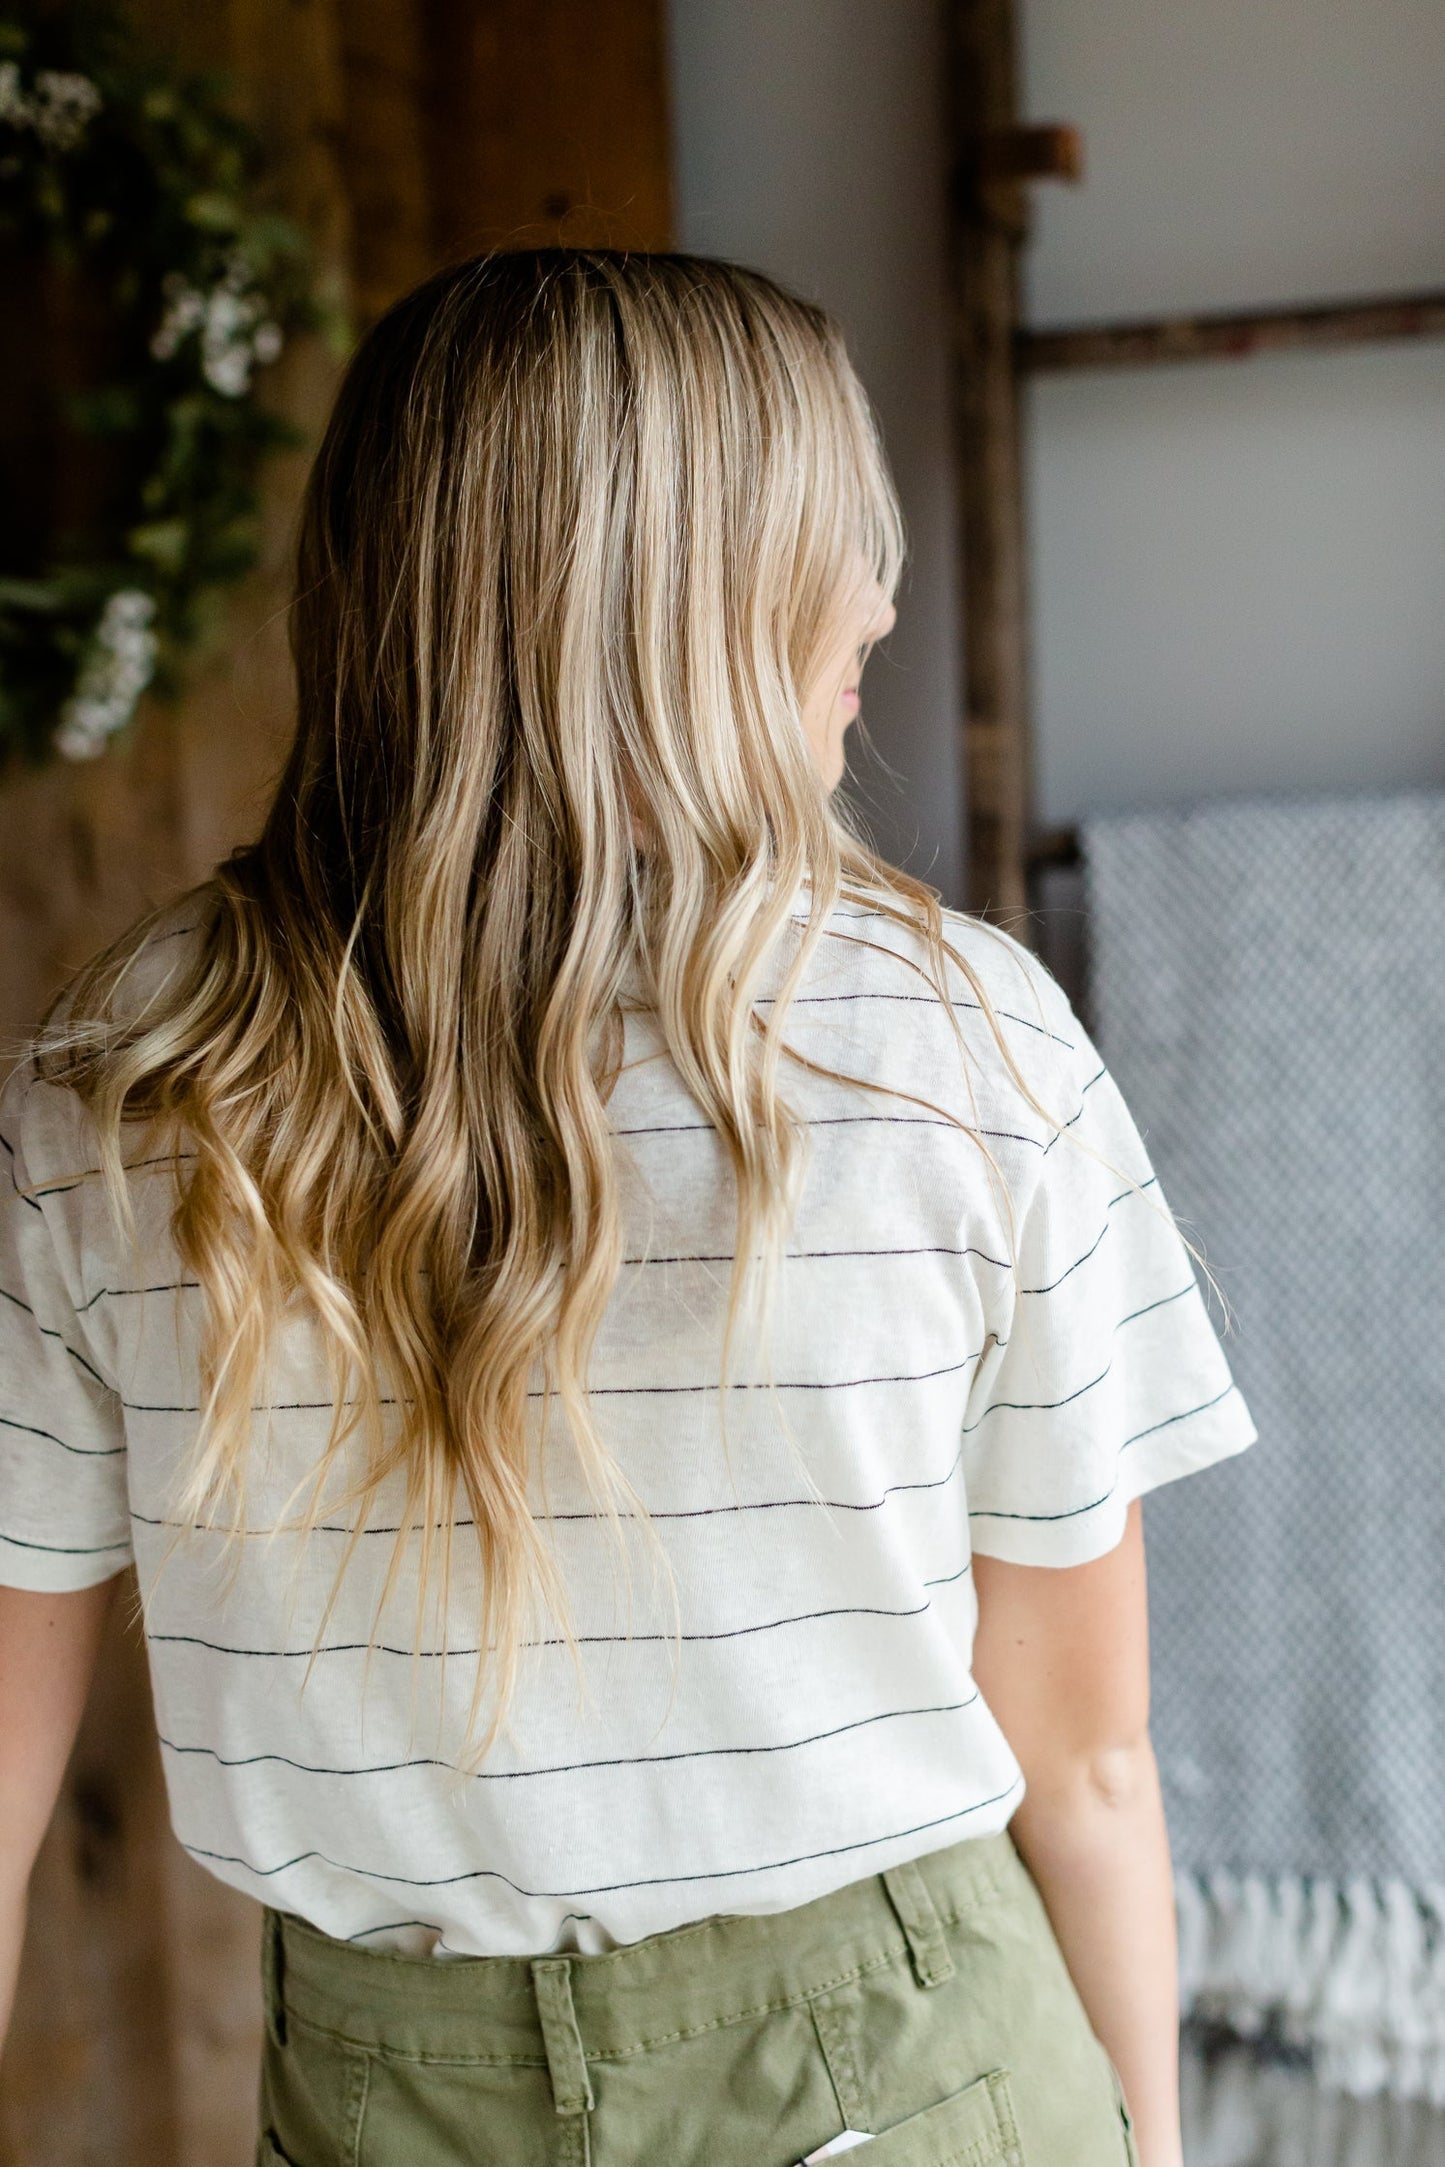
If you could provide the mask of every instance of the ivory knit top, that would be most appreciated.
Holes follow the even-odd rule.
[[[255,1427],[246,1536],[185,1532],[173,1553],[175,1480],[197,1431],[199,1301],[169,1238],[174,1163],[126,1151],[142,1242],[139,1265],[110,1219],[85,1108],[22,1062],[0,1099],[0,1581],[29,1589],[77,1589],[136,1564],[174,1828],[185,1848],[224,1880],[339,1937],[436,1956],[605,1948],[719,1912],[771,1912],[1008,1821],[1023,1792],[1018,1763],[971,1677],[974,1554],[1061,1568],[1099,1556],[1119,1541],[1131,1498],[1244,1448],[1255,1435],[1134,1121],[1056,981],[1006,934],[948,912],[944,930],[984,981],[1017,1065],[1064,1132],[1052,1130],[1018,1093],[962,974],[951,987],[966,1065],[910,931],[849,902],[836,908],[785,1027],[790,1044],[882,1093],[784,1065],[784,1091],[809,1124],[811,1157],[772,1314],[770,1358],[738,1354],[721,1429],[720,1346],[734,1236],[734,1192],[726,1155],[641,1010],[628,1016],[626,1064],[610,1104],[625,1210],[626,1258],[594,1352],[592,1398],[602,1432],[649,1511],[675,1581],[676,1609],[633,1524],[622,1560],[557,1431],[543,1439],[534,1501],[569,1588],[583,1680],[551,1619],[529,1635],[509,1727],[475,1775],[454,1767],[472,1681],[478,1568],[466,1533],[457,1543],[446,1663],[434,1635],[417,1647],[405,1588],[367,1649],[396,1519],[378,1511],[322,1627],[347,1519],[329,1510],[308,1542],[273,1526],[328,1432],[330,1391],[309,1324],[298,1316],[279,1334]],[[168,969],[194,935],[191,904],[155,932],[138,977]]]

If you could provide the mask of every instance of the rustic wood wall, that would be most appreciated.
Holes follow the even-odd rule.
[[[141,34],[194,65],[223,68],[270,148],[279,195],[311,232],[322,272],[362,326],[434,266],[484,247],[549,241],[667,246],[670,204],[662,0],[210,0],[129,0]],[[254,2156],[258,1911],[191,1863],[169,1835],[132,1582],[125,1581],[54,1827],[37,1870],[17,2013],[0,2072],[0,2167],[240,2167]],[[88,952],[145,908],[194,881],[257,825],[287,740],[291,698],[284,632],[289,550],[306,451],[274,461],[267,483],[263,562],[227,608],[223,631],[190,671],[183,701],[146,705],[130,738],[98,762],[0,778],[0,1052],[4,1067],[51,994]],[[271,376],[275,399],[315,443],[341,364],[317,339],[286,355]]]

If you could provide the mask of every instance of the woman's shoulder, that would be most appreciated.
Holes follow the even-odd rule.
[[[131,1025],[143,1020],[147,1005],[187,968],[203,941],[205,923],[214,903],[210,884],[202,884],[138,919],[117,946],[124,965],[115,983],[113,1001],[116,1020]]]
[[[105,1002],[90,997],[99,992],[90,964],[77,971],[52,1003],[41,1025],[22,1043],[0,1086],[0,1150],[9,1157],[12,1178],[23,1186],[71,1177],[71,1170],[84,1162],[87,1172],[94,1170],[93,1125],[83,1093],[65,1078],[67,1058],[142,1025],[148,1008],[193,957],[207,906],[207,889],[203,885],[143,914],[91,962],[108,959]]]
[[[962,911],[942,906],[937,947],[921,921],[876,900],[843,898],[829,914],[804,994],[821,994],[825,984],[836,996],[899,1011],[884,1028],[907,1030],[909,1011],[951,1008],[971,1049],[1001,1055],[1005,1047],[1032,1078],[1071,1073],[1093,1051],[1068,995],[1044,963],[1007,930]]]

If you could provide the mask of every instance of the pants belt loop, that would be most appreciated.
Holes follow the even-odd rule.
[[[953,1976],[955,1967],[947,1948],[943,1927],[936,1907],[917,1864],[910,1862],[882,1871],[881,1880],[907,1940],[914,1972],[920,1988],[935,1987]]]
[[[595,2103],[573,2000],[570,1959],[565,1958],[535,1959],[530,1966],[556,2112],[567,2120],[559,2155],[566,2167],[588,2167],[591,2153],[589,2115]]]
[[[287,2029],[284,1993],[285,1954],[281,1916],[275,1909],[267,1907],[263,1916],[262,1958],[263,1992],[266,2028],[272,2044],[279,2048],[286,2045]]]

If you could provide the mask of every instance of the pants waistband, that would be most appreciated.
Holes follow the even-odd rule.
[[[763,1915],[723,1914],[601,1954],[431,1959],[369,1949],[334,1939],[289,1914],[266,1914],[268,2016],[275,2037],[293,2020],[371,2051],[469,2063],[522,2063],[548,2067],[560,2112],[583,2112],[591,2104],[587,2062],[637,2054],[741,2019],[809,2000],[872,1969],[907,1960],[921,1990],[952,1975],[943,1929],[984,1904],[1028,1887],[1026,1871],[1006,1833],[965,1841],[856,1882],[799,1907]]]

